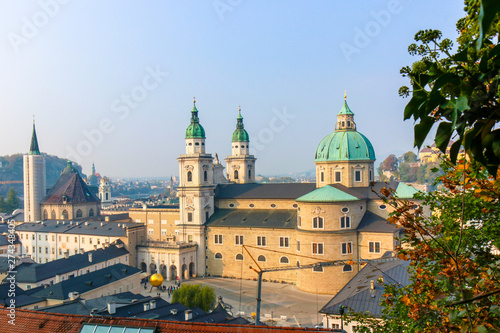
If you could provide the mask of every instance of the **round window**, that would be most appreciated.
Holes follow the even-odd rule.
[[[231,208],[235,206],[232,202],[230,205],[229,203],[229,207],[231,207]]]
[[[299,205],[295,204],[294,203],[293,208],[297,208],[298,206]]]
[[[250,209],[251,208],[254,208],[256,206],[253,204],[249,204]]]
[[[272,208],[276,208],[276,204],[271,204],[270,207]]]
[[[388,207],[384,204],[383,204],[379,206],[379,209],[384,210]]]
[[[348,207],[344,207],[340,210],[344,213],[348,213],[349,212],[349,208]]]

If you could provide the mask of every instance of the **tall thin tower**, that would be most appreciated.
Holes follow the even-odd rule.
[[[33,121],[33,130],[29,154],[23,155],[24,185],[24,218],[25,222],[35,221],[48,218],[41,216],[40,202],[44,197],[46,193],[46,166],[44,157],[41,155],[38,144],[35,127],[35,123]]]

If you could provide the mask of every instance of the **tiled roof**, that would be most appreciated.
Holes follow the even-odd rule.
[[[141,226],[144,224],[132,222],[110,222],[88,221],[67,221],[45,220],[46,221],[35,223],[23,223],[16,227],[16,232],[33,232],[56,233],[91,235],[117,237],[123,237],[127,235],[127,228]]]
[[[53,277],[58,274],[62,274],[76,270],[113,259],[130,253],[126,248],[120,248],[114,245],[112,245],[103,249],[101,248],[93,251],[89,251],[82,254],[71,255],[67,259],[65,258],[60,259],[41,264],[35,263],[27,264],[23,264],[17,267],[16,281],[24,283],[33,282],[35,283]],[[89,261],[89,256],[92,256],[92,262]]]
[[[369,211],[366,211],[357,229],[360,232],[371,232],[390,233],[394,233],[398,229],[395,225],[390,223],[385,219]]]
[[[325,203],[330,202],[353,201],[357,201],[358,198],[332,186],[326,185],[302,196],[295,200],[302,202],[323,202]]]
[[[10,333],[53,333],[57,332],[72,333],[78,333],[84,323],[89,323],[94,324],[123,326],[130,327],[151,327],[156,328],[156,333],[188,333],[192,332],[201,333],[217,333],[236,332],[241,333],[245,332],[260,333],[279,333],[328,331],[319,329],[295,327],[252,326],[237,324],[220,324],[166,321],[162,320],[152,320],[132,318],[102,318],[80,315],[58,314],[16,309],[15,320],[15,325],[8,324],[10,318],[8,317],[9,309],[0,309],[0,327]]]
[[[33,294],[33,296],[41,298],[65,300],[69,298],[69,292],[78,292],[80,295],[108,284],[114,282],[141,272],[141,270],[124,264],[117,264],[92,272],[88,273],[69,279],[65,280],[53,285],[47,287]]]
[[[230,199],[234,198],[241,199],[295,199],[314,190],[316,187],[316,183],[272,183],[268,184],[252,183],[247,184],[219,184],[216,189],[215,195],[216,199]]]
[[[281,228],[292,229],[296,227],[297,215],[297,210],[269,209],[260,209],[256,210],[246,209],[217,209],[207,223],[208,226],[221,227],[236,227],[271,228]]]
[[[78,203],[99,202],[99,200],[94,193],[90,190],[88,186],[78,173],[64,173],[63,172],[54,186],[49,192],[46,197],[42,200],[41,204],[63,204],[66,202],[69,204]]]
[[[339,305],[345,305],[350,311],[359,312],[367,312],[376,317],[380,317],[382,308],[380,304],[381,299],[384,292],[384,284],[395,284],[405,286],[409,283],[409,276],[408,271],[409,261],[405,261],[397,259],[390,259],[389,261],[379,262],[372,262],[368,264],[359,272],[342,288],[340,292],[333,297],[320,311],[320,313],[339,315]],[[371,290],[370,283],[373,279],[375,289]],[[383,282],[377,281],[381,275],[383,278]]]

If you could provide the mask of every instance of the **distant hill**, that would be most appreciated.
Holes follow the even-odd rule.
[[[19,195],[23,197],[23,154],[16,154],[12,155],[0,156],[1,167],[0,168],[0,182],[14,181],[15,182],[6,184],[0,183],[0,195],[5,197],[10,188],[14,188]],[[59,177],[61,172],[67,165],[67,159],[62,158],[52,155],[41,153],[44,155],[46,162],[46,174],[47,172],[46,184],[48,188],[52,187]],[[73,161],[73,166],[79,171],[82,177],[87,177],[82,172],[82,167]]]

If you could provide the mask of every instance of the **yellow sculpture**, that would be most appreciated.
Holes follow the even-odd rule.
[[[157,287],[161,285],[163,281],[163,276],[161,274],[157,273],[155,274],[153,274],[150,278],[150,284],[155,287]]]

